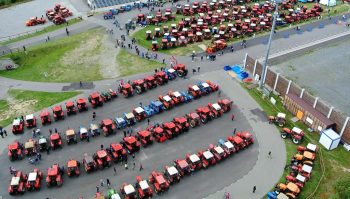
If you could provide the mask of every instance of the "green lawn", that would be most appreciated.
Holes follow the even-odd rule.
[[[23,35],[18,37],[14,37],[13,39],[10,39],[6,41],[0,43],[1,45],[5,45],[23,40],[33,37],[48,33],[56,30],[65,28],[66,26],[67,28],[66,23],[59,25],[55,25],[53,24],[49,26],[44,28],[41,30],[31,33]],[[68,20],[69,25],[68,26],[68,27],[72,25],[82,21],[82,19],[78,18],[75,18]],[[38,28],[40,28],[40,25],[38,25]],[[48,21],[47,23],[52,23]]]
[[[341,198],[337,196],[334,188],[336,183],[341,177],[345,175],[349,175],[350,163],[350,154],[341,146],[334,150],[328,151],[323,148],[318,143],[319,137],[318,133],[312,133],[308,132],[306,125],[301,122],[293,123],[290,120],[293,116],[283,108],[281,100],[276,96],[272,95],[277,101],[276,106],[272,105],[268,99],[263,99],[261,92],[254,88],[255,89],[247,89],[248,93],[255,99],[266,113],[268,115],[275,115],[279,112],[287,113],[287,122],[286,127],[292,127],[297,126],[303,130],[306,134],[305,138],[302,144],[305,145],[310,142],[319,145],[320,151],[317,156],[311,179],[306,184],[299,197],[300,198],[306,198],[312,194],[318,185],[318,187],[316,191],[312,198],[319,198],[326,199],[331,198],[336,199]],[[289,138],[285,140],[287,155],[287,160],[286,164],[290,162],[291,157],[296,153],[296,145],[291,142]],[[286,169],[281,177],[280,182],[285,182],[285,176],[290,172]],[[322,171],[321,164],[321,158],[325,169],[324,178],[321,180]],[[248,88],[246,86],[242,84],[244,88]]]
[[[0,9],[2,9],[12,6],[23,3],[31,1],[32,0],[0,0]]]
[[[123,49],[122,48],[116,58],[119,67],[119,71],[121,76],[126,76],[139,73],[148,72],[161,67],[165,67],[165,64],[164,64],[151,60],[144,59],[136,55],[130,53]]]
[[[104,79],[100,73],[100,66],[102,46],[102,40],[105,34],[103,30],[99,29],[94,29],[86,32],[64,38],[59,40],[53,41],[36,46],[27,50],[27,53],[22,52],[18,52],[4,56],[10,58],[21,67],[10,71],[0,71],[0,75],[8,78],[41,82],[77,82],[82,80],[87,81]]]
[[[79,94],[81,92],[47,92],[29,91],[23,90],[11,89],[8,93],[11,99],[7,100],[0,100],[0,126],[6,126],[10,124],[15,117],[32,113],[60,102],[73,97]]]

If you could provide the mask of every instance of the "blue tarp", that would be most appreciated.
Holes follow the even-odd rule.
[[[238,79],[243,80],[249,76],[249,74],[242,69],[239,65],[232,66],[232,67],[228,65],[226,66],[224,66],[224,70],[227,71],[231,70],[237,75]]]

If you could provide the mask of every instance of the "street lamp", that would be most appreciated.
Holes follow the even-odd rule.
[[[274,33],[275,32],[276,20],[278,16],[278,3],[281,1],[277,0],[275,2],[274,0],[275,6],[275,11],[273,15],[273,22],[269,38],[268,43],[265,59],[262,70],[262,75],[260,79],[259,88],[263,90],[265,78],[266,74],[266,70],[268,59],[268,58],[270,51],[271,44]]]

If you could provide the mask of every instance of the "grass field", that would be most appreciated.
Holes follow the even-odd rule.
[[[6,8],[12,6],[23,3],[31,1],[32,0],[0,0],[0,9]]]
[[[261,92],[256,89],[247,89],[250,95],[256,100],[267,115],[275,115],[279,112],[287,113],[287,127],[292,127],[296,126],[302,129],[306,134],[304,139],[302,145],[305,145],[310,142],[319,145],[320,151],[317,155],[315,166],[314,166],[311,179],[307,182],[298,198],[306,198],[312,194],[315,190],[315,194],[310,198],[317,198],[326,199],[331,198],[336,199],[340,199],[336,192],[334,188],[337,181],[346,175],[350,175],[349,173],[350,169],[350,154],[341,146],[334,150],[328,151],[323,148],[318,143],[319,136],[316,132],[312,133],[308,132],[308,127],[301,122],[292,123],[290,118],[294,117],[283,108],[281,100],[277,96],[273,96],[277,101],[276,106],[272,105],[268,99],[263,99]],[[287,160],[286,164],[289,164],[290,159],[296,152],[296,145],[292,143],[290,139],[285,140],[287,155]],[[285,176],[289,173],[286,169],[281,177],[280,182],[285,182]],[[323,162],[324,168],[325,170],[323,179],[321,180],[322,173],[321,162]],[[245,84],[243,87],[247,88]]]
[[[165,67],[165,64],[164,64],[151,60],[144,59],[136,55],[130,53],[123,49],[121,49],[116,59],[117,62],[119,67],[119,71],[121,76],[126,76],[139,73],[148,72],[161,67]]]
[[[46,92],[30,91],[13,89],[8,92],[11,99],[7,100],[0,100],[0,126],[6,126],[10,124],[14,118],[19,116],[28,114],[33,113],[40,110],[75,96],[79,94],[79,92]]]

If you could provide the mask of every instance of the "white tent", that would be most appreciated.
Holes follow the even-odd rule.
[[[335,6],[336,4],[336,0],[320,0],[320,2],[319,3],[326,6]]]

